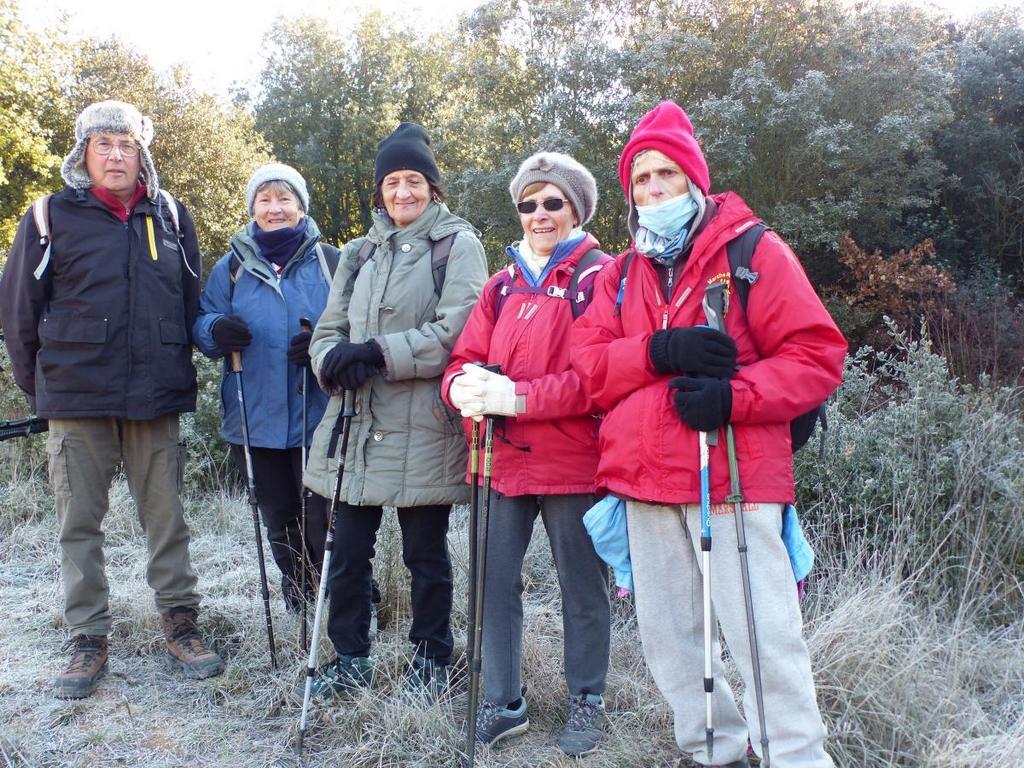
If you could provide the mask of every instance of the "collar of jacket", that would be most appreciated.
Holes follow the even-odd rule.
[[[397,227],[389,215],[385,211],[373,210],[373,224],[367,238],[377,246],[381,246],[390,241],[395,246],[405,243],[411,243],[426,238],[433,242],[440,240],[455,232],[464,231],[472,233],[477,238],[481,233],[467,221],[451,213],[446,204],[431,201],[423,212],[414,222],[403,228]]]
[[[555,276],[553,283],[557,285],[561,283],[559,276],[566,271],[570,275],[584,254],[592,249],[601,247],[595,236],[585,232],[572,244],[570,251],[559,259],[555,264],[546,266],[534,283],[531,281],[527,271],[523,265],[517,246],[518,242],[507,247],[506,252],[512,259],[515,265],[516,279],[534,287],[545,285]],[[558,253],[558,248],[568,241],[562,241],[555,249],[554,255]]]
[[[232,237],[230,243],[230,250],[234,258],[240,262],[241,268],[266,284],[283,297],[279,284],[281,279],[271,264],[262,256],[259,248],[252,234],[254,222],[249,222],[243,229]],[[314,220],[307,215],[308,221],[307,231],[308,235],[282,270],[281,278],[304,258],[317,258],[312,250],[321,237],[319,228]]]
[[[110,213],[112,217],[116,218],[115,214],[95,195],[91,193],[89,189],[77,190],[69,186],[65,186],[62,192],[58,193],[65,201],[83,207],[89,207],[101,209]],[[129,218],[136,214],[155,215],[157,208],[157,204],[144,196],[135,203]]]

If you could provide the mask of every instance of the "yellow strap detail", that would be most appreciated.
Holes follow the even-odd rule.
[[[146,216],[146,221],[149,243],[152,261],[157,261],[158,257],[155,240],[155,234],[152,216]]]

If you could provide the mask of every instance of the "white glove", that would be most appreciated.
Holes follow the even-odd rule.
[[[478,421],[482,420],[482,415],[485,405],[483,387],[479,380],[465,374],[460,374],[453,380],[449,390],[449,397],[453,405],[460,410],[461,414],[464,418],[474,418]]]
[[[471,364],[463,364],[464,374],[455,379],[452,385],[451,393],[452,403],[456,404],[454,390],[457,383],[461,382],[460,395],[466,396],[465,405],[460,407],[463,417],[472,418],[477,421],[481,420],[484,414],[511,416],[517,416],[516,403],[515,382],[506,376],[488,371],[479,365]]]

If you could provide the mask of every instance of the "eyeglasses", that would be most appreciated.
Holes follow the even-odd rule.
[[[138,145],[133,142],[114,142],[104,139],[99,139],[89,143],[95,153],[102,156],[110,155],[112,151],[116,148],[122,157],[135,157],[139,151]]]
[[[550,212],[554,212],[562,209],[565,203],[571,202],[563,199],[551,198],[545,200],[540,203],[544,209]],[[538,206],[538,201],[529,200],[520,202],[516,205],[518,211],[522,214],[529,214],[535,212]]]

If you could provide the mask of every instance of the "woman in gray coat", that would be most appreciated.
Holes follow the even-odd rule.
[[[328,577],[329,595],[328,633],[338,656],[314,681],[314,692],[328,695],[371,683],[374,663],[370,655],[371,561],[384,506],[396,507],[403,540],[403,559],[411,574],[412,625],[408,636],[415,649],[412,683],[437,690],[445,683],[452,650],[450,623],[452,580],[446,540],[451,505],[469,500],[469,488],[464,482],[467,448],[460,421],[440,401],[439,383],[456,340],[487,279],[486,259],[475,228],[448,210],[427,131],[417,124],[403,123],[379,144],[375,165],[374,223],[367,235],[345,244],[325,309],[314,332],[310,348],[313,367],[326,391],[334,393],[314,437],[304,484],[326,500],[333,495],[338,460],[337,439],[332,440],[344,390],[354,390],[356,415],[352,420],[340,505],[335,518],[335,544]]]

